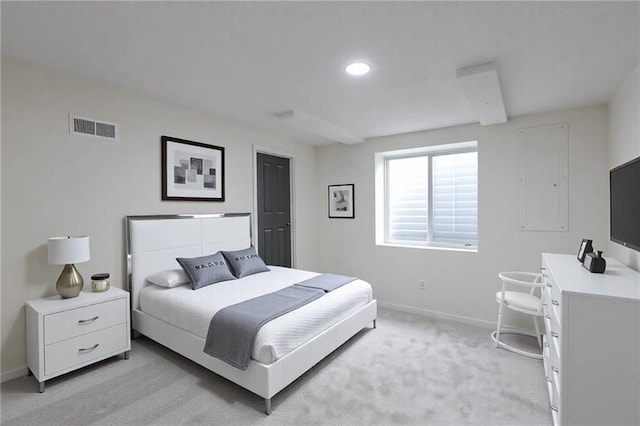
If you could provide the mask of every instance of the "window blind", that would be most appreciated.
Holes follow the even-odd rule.
[[[416,157],[389,159],[387,163],[388,205],[388,240],[395,241],[428,242],[428,156],[423,156]]]
[[[433,225],[432,240],[440,242],[451,242],[474,245],[477,243],[478,223],[478,205],[477,152],[468,152],[434,156],[432,160],[433,178],[432,200],[433,206]]]

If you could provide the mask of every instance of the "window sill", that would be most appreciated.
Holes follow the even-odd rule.
[[[432,243],[428,245],[411,245],[399,243],[388,243],[376,243],[377,246],[394,247],[399,248],[420,249],[435,250],[454,251],[461,252],[478,253],[478,247],[476,246],[467,247],[463,246],[440,243]]]

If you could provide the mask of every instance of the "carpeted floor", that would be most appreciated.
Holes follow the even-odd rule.
[[[378,329],[365,329],[294,383],[273,398],[273,413],[269,416],[264,415],[262,399],[143,337],[134,340],[130,359],[114,358],[49,381],[45,393],[39,395],[37,383],[33,377],[24,377],[1,384],[1,425],[205,425],[387,425],[398,424],[433,425],[552,425],[543,371],[542,362],[494,348],[486,329],[453,322],[434,320],[423,316],[379,308]]]

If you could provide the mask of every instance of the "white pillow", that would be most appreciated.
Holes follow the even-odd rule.
[[[158,286],[170,288],[188,284],[190,284],[190,280],[182,269],[176,269],[172,270],[161,271],[150,275],[145,279],[151,283]]]

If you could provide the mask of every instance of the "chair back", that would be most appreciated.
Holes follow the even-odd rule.
[[[528,289],[529,294],[539,299],[539,302],[537,308],[537,313],[542,313],[542,292],[545,284],[542,281],[542,274],[532,272],[510,271],[508,272],[500,272],[498,275],[502,282],[502,300],[504,300],[505,294],[508,285],[524,287],[521,291],[524,291],[524,288]]]

